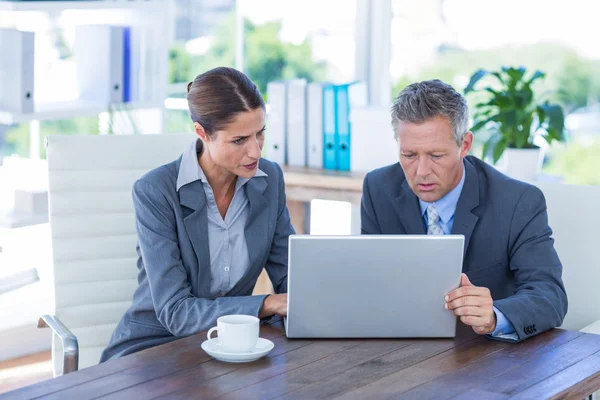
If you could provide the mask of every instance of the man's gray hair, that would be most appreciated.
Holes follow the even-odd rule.
[[[439,80],[435,79],[411,84],[401,91],[394,101],[391,111],[392,123],[395,138],[397,139],[397,134],[396,129],[399,122],[422,123],[438,116],[446,117],[450,122],[453,129],[453,136],[458,145],[462,145],[463,139],[469,128],[469,112],[467,103],[464,97],[451,86]]]

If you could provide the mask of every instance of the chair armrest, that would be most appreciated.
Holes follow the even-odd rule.
[[[600,320],[597,321],[587,326],[580,330],[583,332],[589,333],[600,334]]]
[[[63,375],[78,370],[78,362],[79,356],[78,341],[76,336],[54,315],[42,315],[38,322],[38,328],[50,327],[53,331],[61,340],[63,347]]]

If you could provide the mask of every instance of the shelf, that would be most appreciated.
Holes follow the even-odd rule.
[[[72,101],[70,102],[59,103],[35,104],[35,112],[31,113],[16,113],[0,111],[0,124],[8,125],[36,120],[40,121],[69,119],[77,117],[94,116],[107,111],[112,110],[117,112],[122,111],[139,109],[160,108],[164,108],[164,102],[135,102],[113,105],[100,104],[81,101]]]
[[[112,9],[143,9],[152,10],[165,4],[165,0],[120,0],[66,1],[0,1],[0,11],[52,11],[75,10],[89,10]]]

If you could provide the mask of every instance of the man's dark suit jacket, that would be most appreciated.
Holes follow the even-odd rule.
[[[495,305],[511,322],[520,341],[547,330],[561,325],[567,310],[567,298],[562,279],[562,266],[553,245],[552,232],[548,225],[545,198],[537,187],[507,177],[476,157],[467,156],[464,163],[466,170],[465,182],[457,204],[452,234],[462,234],[465,238],[465,249],[463,270],[474,285],[489,288]],[[371,172],[364,179],[361,212],[361,229],[363,234],[426,234],[418,199],[409,186],[401,167],[397,163]]]

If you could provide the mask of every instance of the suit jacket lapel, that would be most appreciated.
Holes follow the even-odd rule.
[[[477,173],[474,167],[468,159],[465,159],[465,169],[466,175],[464,185],[457,204],[452,231],[452,234],[462,234],[465,238],[464,251],[463,255],[465,257],[473,230],[479,218],[477,215],[472,212],[479,204],[479,185]]]
[[[399,217],[400,222],[405,229],[405,234],[425,234],[424,220],[423,219],[420,212],[420,208],[418,198],[411,189],[406,180],[404,180],[401,187],[399,196],[395,199],[396,203],[396,211]]]
[[[249,180],[244,187],[249,203],[249,211],[245,229],[245,235],[250,263],[250,269],[246,275],[231,289],[230,294],[235,295],[245,292],[248,285],[253,284],[255,279],[261,273],[263,266],[262,261],[269,250],[270,242],[266,240],[269,226],[270,205],[268,201],[264,196],[264,192],[267,187],[267,182],[266,177],[256,177]]]
[[[205,193],[202,182],[199,180],[186,185],[182,186],[179,191],[180,204],[192,210],[190,214],[184,217],[184,225],[197,257],[199,267],[198,282],[199,293],[207,295],[210,293],[211,277],[210,254],[208,235],[208,229],[207,202]]]

